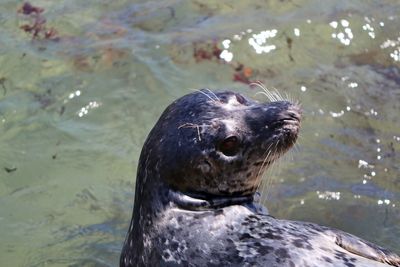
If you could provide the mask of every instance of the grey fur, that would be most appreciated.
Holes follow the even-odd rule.
[[[148,137],[142,151],[138,168],[133,216],[121,255],[120,266],[348,266],[382,266],[389,264],[400,267],[400,258],[393,253],[347,233],[310,223],[275,219],[255,200],[261,175],[271,163],[290,148],[296,140],[300,126],[301,110],[297,105],[286,101],[274,101],[270,103],[259,103],[232,92],[211,93],[206,90],[184,96],[170,105],[162,115]]]

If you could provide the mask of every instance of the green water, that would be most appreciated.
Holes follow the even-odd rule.
[[[305,116],[298,148],[267,174],[269,183],[263,194],[271,213],[277,217],[311,221],[343,229],[400,252],[400,31],[400,6],[394,1],[319,1],[313,0],[271,1],[54,1],[42,0],[31,3],[45,10],[39,15],[47,20],[38,39],[19,28],[25,24],[32,25],[37,18],[17,12],[23,2],[2,0],[0,8],[0,266],[116,266],[131,214],[136,168],[141,147],[148,132],[164,108],[174,99],[196,88],[231,89],[262,100],[262,95],[254,96],[260,89],[247,86],[247,82],[258,81],[302,102]],[[58,32],[51,40],[44,38],[44,31],[53,28]]]

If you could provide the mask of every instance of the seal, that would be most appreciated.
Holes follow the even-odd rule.
[[[268,214],[265,208],[257,202],[257,190],[261,182],[261,176],[273,162],[292,147],[298,136],[302,112],[298,104],[284,100],[275,93],[266,92],[271,101],[260,103],[230,91],[216,92],[204,89],[180,98],[167,107],[145,141],[140,157],[137,175],[133,215],[120,258],[120,266],[348,266],[400,266],[400,258],[394,253],[345,232],[311,223],[276,219]]]

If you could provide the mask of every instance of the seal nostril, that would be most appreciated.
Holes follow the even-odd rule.
[[[290,119],[300,122],[301,118],[301,114],[302,112],[300,107],[296,105],[293,105],[289,107],[286,113],[286,116]]]
[[[289,111],[288,113],[289,117],[298,121],[300,120],[300,114],[294,111]]]

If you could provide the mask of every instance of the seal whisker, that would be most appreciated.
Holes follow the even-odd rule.
[[[297,146],[300,146],[303,141],[305,140],[302,135],[299,134],[297,137],[297,141],[296,139],[295,144]]]
[[[261,197],[263,193],[263,192],[265,189],[265,188],[267,181],[266,182],[264,178],[265,170],[266,166],[267,167],[266,165],[264,169],[265,162],[266,163],[270,156],[272,151],[271,148],[274,143],[270,143],[270,144],[263,155],[267,154],[264,159],[262,164],[259,169],[257,175],[257,180],[260,180],[260,184],[258,185],[257,190],[258,190],[262,182],[262,186],[261,191]],[[270,161],[269,165],[273,164]],[[258,177],[262,176],[261,177],[261,178]],[[273,153],[272,154],[273,156]]]
[[[285,96],[286,96],[284,100],[288,101],[292,103],[294,103],[294,100],[293,102],[290,94],[290,93],[285,92]]]
[[[269,92],[272,96],[274,100],[274,102],[279,101],[279,97],[277,93],[271,90],[268,90]]]
[[[262,182],[261,197],[263,193],[264,192],[266,183],[263,178],[265,173],[264,165],[267,160],[269,157],[272,150],[269,149],[269,148],[266,150],[267,154],[258,172],[257,177],[261,176],[261,179],[259,178],[257,178],[257,180],[261,180],[260,184],[257,186],[259,187]],[[270,148],[272,144],[271,142],[270,146]],[[258,188],[256,189],[258,190]]]
[[[277,167],[278,161],[275,161],[272,165],[270,170],[270,174],[267,180],[267,185],[263,193],[263,202],[266,202],[268,198],[269,194],[269,191],[270,193],[274,178],[276,174]]]
[[[294,103],[298,106],[300,106],[299,102],[293,98],[293,97],[289,92],[288,94],[288,100],[293,103]]]
[[[274,161],[270,166],[268,172],[265,172],[263,176],[263,179],[265,182],[262,189],[261,196],[262,202],[265,202],[267,198],[268,193],[267,193],[272,183],[273,177],[274,175],[276,162]]]
[[[272,88],[272,90],[267,89],[265,86],[261,87],[265,90],[263,91],[269,92],[273,97],[274,101],[280,101],[281,99],[280,95],[277,89],[276,88]]]
[[[261,197],[263,200],[264,201],[266,200],[265,195],[265,190],[269,191],[268,190],[272,182],[273,173],[275,162],[275,160],[271,162],[269,166],[269,170],[268,173],[270,174],[268,178],[266,175],[268,174],[265,172],[263,172],[263,180],[265,180],[265,182],[263,185],[262,191],[261,193]],[[276,151],[277,143],[271,143],[270,147],[268,148],[269,150],[269,156],[272,151],[272,155],[276,155]],[[270,148],[274,145],[276,147],[272,148]]]
[[[273,144],[272,142],[268,147],[263,155],[265,155],[266,152],[267,154],[264,159],[259,169],[256,178],[257,176],[257,181],[259,176],[261,176],[259,175],[263,173],[263,168],[270,155],[271,151],[270,149]]]
[[[275,94],[277,101],[281,101],[284,100],[284,99],[277,89],[275,87],[273,93]]]
[[[203,90],[206,90],[210,92],[210,94],[214,96],[218,102],[222,102],[221,101],[216,94],[209,89],[210,88],[206,88]]]
[[[274,176],[275,166],[276,162],[274,161],[270,166],[267,173],[266,171],[263,180],[264,178],[265,182],[261,195],[263,199],[264,203],[267,198],[266,197],[268,194],[268,190],[271,185],[273,176]]]
[[[292,145],[293,149],[297,152],[300,152],[299,144],[294,140],[293,140]],[[289,152],[291,152],[290,150]]]
[[[253,82],[255,83],[251,83],[250,86],[256,86],[262,89],[263,90],[262,92],[266,94],[263,95],[266,95],[268,99],[272,102],[278,101],[282,101],[286,100],[289,101],[289,96],[288,98],[287,93],[285,93],[287,97],[286,98],[282,96],[282,94],[275,88],[272,90],[267,89],[261,82]],[[255,94],[257,94],[262,93],[260,92],[259,92]]]
[[[268,182],[267,184],[266,191],[263,197],[265,202],[267,199],[272,186],[273,180],[277,172],[277,167],[281,155],[282,154],[277,152],[279,143],[280,140],[278,139],[279,140],[275,143],[274,152],[273,154],[275,155],[278,153],[278,157],[277,158],[271,165],[270,171],[270,176],[268,180],[266,181]]]
[[[285,162],[287,158],[288,155],[286,154],[280,153],[280,157],[278,158],[276,162],[275,177],[281,172],[283,162]],[[270,191],[271,193],[272,184],[272,182],[269,188],[269,191],[267,193],[267,198]]]
[[[201,90],[197,89],[190,89],[190,90],[198,92],[204,95],[208,98],[214,102],[218,102],[218,101],[214,99],[206,93]]]
[[[290,102],[288,95],[288,94],[289,93],[285,92],[283,93],[285,97],[284,96],[283,100]]]
[[[261,94],[267,97],[267,98],[270,102],[274,102],[275,100],[273,96],[266,93],[267,92],[261,91],[260,92],[256,92],[255,95]]]
[[[265,89],[265,88],[261,82],[259,81],[255,82],[253,82],[249,84],[249,87],[256,86],[263,89],[264,91]]]
[[[256,86],[262,89],[262,91],[266,97],[271,101],[269,102],[273,102],[276,101],[275,97],[274,96],[271,92],[271,91],[266,88],[261,82],[253,82],[255,83],[251,83],[250,86]],[[259,93],[261,93],[260,91]],[[258,94],[257,92],[256,94]]]

